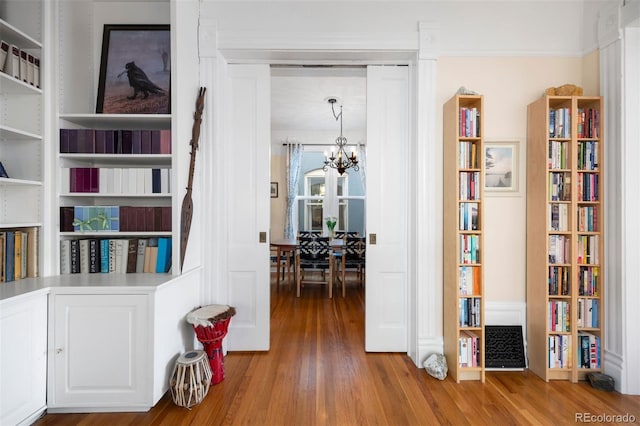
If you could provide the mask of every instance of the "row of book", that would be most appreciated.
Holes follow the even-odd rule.
[[[549,172],[549,186],[548,190],[549,190],[550,201],[571,201],[571,177],[570,173],[560,172]]]
[[[481,279],[480,274],[481,272],[479,267],[461,266],[459,268],[459,295],[480,295]]]
[[[548,330],[552,332],[569,332],[571,324],[570,317],[570,305],[568,301],[562,301],[552,300],[548,302]]]
[[[550,230],[555,231],[568,231],[569,227],[568,220],[569,216],[568,211],[568,204],[556,203],[550,203],[548,206],[549,222],[549,226]]]
[[[592,333],[584,332],[579,332],[577,337],[578,339],[578,353],[579,367],[589,369],[597,369],[601,368],[601,341],[600,337]]]
[[[581,196],[580,201],[599,201],[599,174],[595,173],[578,173],[577,184],[577,193]]]
[[[480,172],[468,172],[464,171],[459,173],[459,198],[462,200],[480,200],[480,187],[481,183],[480,176]]]
[[[549,109],[549,138],[571,138],[571,112],[570,108],[559,108],[557,109]]]
[[[598,206],[594,204],[594,206],[578,206],[577,219],[578,225],[577,227],[578,231],[587,232],[598,232],[599,228],[598,223],[599,223]]]
[[[476,230],[479,228],[478,224],[479,220],[478,213],[478,203],[461,203],[459,206],[459,230]]]
[[[80,129],[62,128],[60,132],[60,138],[59,153],[70,153],[117,154],[171,154],[171,129],[126,129],[120,130],[88,129],[84,128]]]
[[[569,267],[559,266],[549,266],[548,288],[548,294],[552,296],[566,296],[570,295],[571,272]]]
[[[481,298],[459,298],[459,327],[481,327]]]
[[[548,169],[568,169],[568,160],[570,156],[569,144],[566,142],[554,140],[549,140],[548,163]]]
[[[599,299],[587,299],[579,298],[577,301],[577,327],[582,328],[599,328]]]
[[[599,283],[599,267],[595,266],[579,266],[578,283],[578,294],[581,296],[599,296],[599,292],[600,288]]]
[[[459,262],[462,264],[475,264],[480,263],[480,236],[473,234],[461,234],[459,237]]]
[[[564,264],[569,263],[570,257],[570,239],[568,236],[560,235],[549,235],[548,257],[550,264]]]
[[[104,239],[93,238],[89,239],[66,239],[60,241],[60,274],[88,273],[166,273],[170,271],[172,262],[172,242],[171,237],[160,237],[156,238]]]
[[[480,340],[478,335],[472,331],[468,330],[460,332],[459,343],[459,367],[476,367],[481,366],[481,361]]]
[[[577,245],[576,250],[577,262],[581,264],[590,264],[597,265],[600,263],[599,254],[599,235],[579,235],[577,238]]]
[[[470,141],[459,141],[459,159],[458,165],[460,169],[475,169],[479,168],[478,163],[478,147],[479,149],[478,143]]]
[[[459,111],[459,135],[462,137],[480,137],[480,126],[481,122],[480,117],[480,112],[477,108],[473,107],[474,108],[461,107]]]
[[[65,206],[60,208],[60,232],[170,232],[172,228],[172,206]]]
[[[61,189],[64,193],[67,189],[71,193],[123,194],[129,195],[136,194],[170,194],[171,168],[104,168],[74,167],[61,169]]]
[[[34,227],[24,228],[0,231],[0,282],[10,282],[30,277],[37,277],[38,273],[38,228]]]
[[[40,59],[27,51],[19,48],[20,47],[0,39],[0,71],[5,73],[25,83],[40,88]]]
[[[571,357],[571,335],[550,335],[548,338],[548,368],[571,368],[572,364]]]
[[[578,144],[578,152],[577,165],[579,170],[598,170],[599,166],[598,141],[579,141]]]
[[[600,138],[600,112],[598,109],[590,108],[578,108],[577,121],[577,138]]]

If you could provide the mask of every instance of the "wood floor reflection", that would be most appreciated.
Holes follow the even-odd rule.
[[[229,353],[225,358],[225,381],[211,388],[203,402],[189,410],[175,405],[167,393],[153,409],[144,413],[47,414],[36,425],[240,425],[437,425],[573,424],[580,413],[615,415],[631,414],[640,422],[640,397],[597,391],[586,383],[544,382],[530,372],[488,372],[485,383],[469,382],[457,384],[449,378],[441,382],[415,366],[406,355],[391,353],[364,353],[364,289],[352,281],[347,287],[347,296],[343,299],[337,291],[333,299],[328,299],[325,287],[305,286],[301,298],[296,298],[294,288],[281,287],[279,293],[272,283],[271,302],[271,351],[265,352]]]

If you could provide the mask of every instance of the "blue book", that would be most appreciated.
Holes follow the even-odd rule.
[[[100,239],[100,272],[105,273],[109,273],[109,239]]]
[[[171,244],[171,238],[167,237],[159,237],[158,240],[158,253],[156,262],[155,273],[167,273],[171,264],[171,255],[172,251]]]
[[[5,281],[10,282],[15,280],[15,272],[14,268],[15,258],[15,235],[14,231],[6,231],[5,244],[5,266],[6,270],[5,275]]]
[[[152,193],[161,193],[161,173],[160,169],[152,169]]]

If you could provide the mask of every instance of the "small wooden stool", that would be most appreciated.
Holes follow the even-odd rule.
[[[190,351],[180,356],[176,362],[170,380],[170,388],[173,400],[175,404],[183,407],[189,408],[200,403],[207,394],[211,383],[212,374],[208,360],[207,355],[204,351]]]

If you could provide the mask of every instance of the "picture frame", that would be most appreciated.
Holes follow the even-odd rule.
[[[170,88],[171,78],[170,25],[136,25],[104,24],[96,107],[96,113],[115,114],[171,114],[171,97]]]
[[[484,188],[485,192],[497,195],[520,195],[520,164],[519,141],[487,141],[484,145],[484,157],[485,161],[484,176]]]
[[[271,182],[270,191],[271,198],[278,198],[278,182]]]

